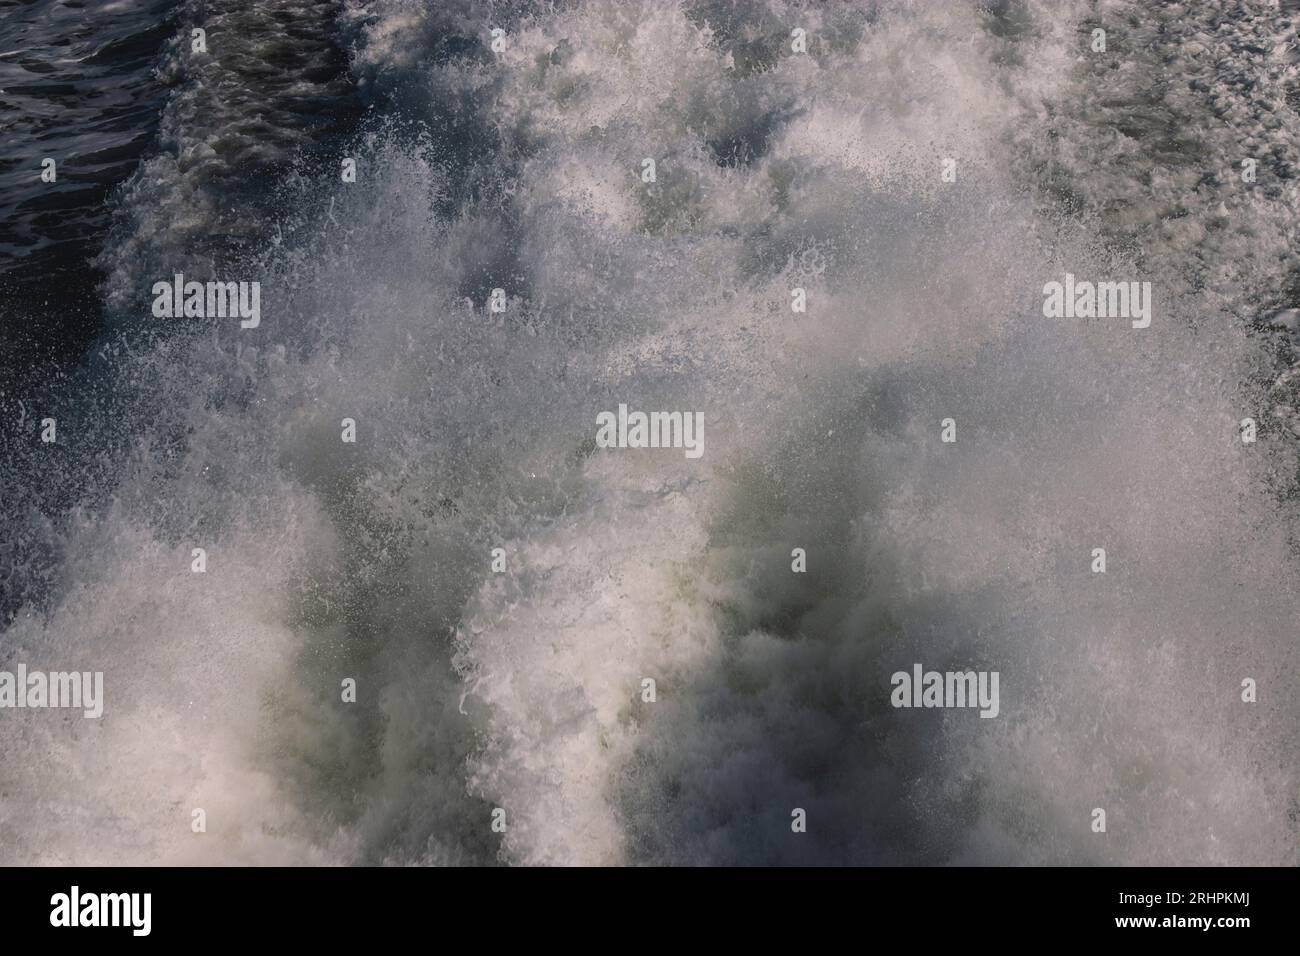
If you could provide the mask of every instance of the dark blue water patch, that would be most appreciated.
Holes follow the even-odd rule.
[[[115,188],[129,176],[152,145],[167,92],[153,71],[164,42],[176,32],[177,0],[110,4],[55,0],[0,0],[0,217],[0,397],[7,408],[15,395],[59,378],[100,331],[102,320],[95,290],[101,278],[90,262],[98,254],[111,217],[108,199]],[[56,181],[42,181],[42,160],[55,160]]]

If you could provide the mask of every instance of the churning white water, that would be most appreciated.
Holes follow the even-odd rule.
[[[3,633],[3,660],[106,673],[102,719],[8,710],[0,724],[0,861],[7,863],[963,863],[1292,864],[1299,862],[1296,456],[1277,379],[1278,342],[1255,325],[1288,303],[1297,182],[1272,147],[1295,139],[1282,20],[1221,16],[1231,3],[824,4],[653,1],[523,5],[378,0],[345,4],[336,23],[371,114],[338,155],[357,159],[357,182],[339,182],[336,160],[263,185],[276,209],[212,277],[261,281],[261,326],[183,320],[100,352],[113,401],[62,410],[61,444],[100,430],[119,436],[111,451],[78,461],[110,489],[41,532],[58,541],[46,606],[25,605]],[[205,222],[229,236],[255,208],[213,187],[212,162],[239,169],[238,149],[277,148],[197,70],[171,94],[162,149],[125,189],[104,292],[119,331],[152,327],[147,291],[155,280],[213,271]],[[890,707],[890,675],[913,666],[1000,672],[1000,715]],[[596,415],[619,406],[702,412],[706,453],[596,447]],[[1042,288],[1066,275],[1153,283],[1153,320],[1044,318]],[[1244,156],[1261,158],[1254,191],[1237,175]],[[1238,422],[1263,421],[1258,443],[1241,443]],[[1106,54],[1088,48],[1096,26],[1110,27]],[[791,832],[791,808],[807,810],[807,833]],[[1258,703],[1241,702],[1242,679],[1258,682]],[[807,289],[807,313],[791,312],[793,288]],[[808,53],[791,51],[792,28],[806,30]]]

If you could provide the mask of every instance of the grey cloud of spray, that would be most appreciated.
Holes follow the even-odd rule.
[[[1296,596],[1292,506],[1277,491],[1294,454],[1275,434],[1245,451],[1235,431],[1266,361],[1259,344],[1171,270],[1157,273],[1154,325],[1042,320],[1041,284],[1065,273],[1140,278],[1089,212],[1068,216],[1040,193],[1014,145],[1040,102],[1068,100],[1079,15],[1069,8],[1028,6],[1019,20],[939,5],[596,4],[540,9],[388,3],[349,6],[357,75],[420,122],[376,123],[358,145],[360,179],[304,202],[263,261],[263,326],[159,343],[121,374],[153,383],[113,503],[70,530],[65,594],[47,616],[25,615],[5,633],[10,646],[110,660],[104,720],[72,737],[29,714],[4,729],[6,861],[677,863],[1296,863]],[[705,457],[595,450],[595,414],[619,403],[705,413]],[[890,709],[889,674],[912,665],[1000,671],[1001,715]],[[493,15],[504,16],[510,46],[498,59],[471,39]],[[191,541],[209,542],[210,573],[178,578]],[[788,23],[798,21],[814,39],[807,56],[788,55]],[[512,299],[504,316],[486,311],[486,291],[502,286]],[[189,834],[189,807],[208,809],[209,834]],[[1239,704],[1239,679],[1260,681],[1260,704]],[[648,189],[638,176],[643,156],[656,156],[659,181]],[[340,677],[358,678],[358,704],[339,703]],[[958,183],[939,183],[940,159],[959,157]],[[339,443],[340,418],[358,421],[358,445]],[[1091,548],[1107,548],[1108,574],[1089,573]],[[808,288],[809,313],[790,313],[793,286]],[[1107,808],[1108,834],[1089,832],[1091,808]],[[791,548],[808,550],[808,574],[790,573]],[[491,574],[489,550],[505,548],[509,573]],[[808,810],[808,833],[790,832],[792,808]],[[957,419],[957,443],[938,442],[944,417]],[[508,811],[504,835],[487,828],[496,806]],[[642,678],[657,680],[657,702],[639,700]]]

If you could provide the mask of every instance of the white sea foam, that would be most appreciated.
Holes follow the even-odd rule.
[[[1064,217],[1020,163],[1025,130],[1044,129],[1043,102],[1068,102],[1078,13],[1036,4],[1014,37],[970,7],[904,3],[817,12],[774,4],[589,3],[507,22],[507,53],[439,58],[446,37],[488,26],[478,7],[388,2],[352,6],[359,72],[436,131],[379,123],[359,149],[359,182],[302,195],[301,215],[264,259],[262,326],[158,344],[125,373],[149,396],[114,504],[71,529],[56,610],[19,619],[5,638],[62,666],[104,670],[115,702],[96,727],[67,729],[28,713],[0,734],[0,853],[7,862],[275,861],[592,863],[675,862],[1296,863],[1296,561],[1274,475],[1294,460],[1274,437],[1247,448],[1236,440],[1260,346],[1169,268],[1147,274],[1112,249],[1097,217]],[[1122,323],[1052,323],[1041,318],[1042,283],[1065,273],[1148,277],[1163,289],[1161,322],[1138,334]],[[701,410],[710,424],[706,457],[622,455],[591,447],[594,414],[619,404]],[[1001,673],[999,719],[889,707],[889,675],[914,663]],[[816,39],[806,57],[787,54],[792,17]],[[1240,678],[1260,680],[1260,703],[1239,703]],[[189,546],[208,549],[210,571],[189,573]],[[512,298],[503,316],[483,305],[494,286]],[[808,288],[809,312],[791,315],[789,289]],[[339,680],[357,678],[358,704],[339,702]],[[790,833],[790,808],[808,809],[808,833]],[[190,833],[190,808],[207,809],[209,833]],[[1107,548],[1108,573],[1089,573],[1091,548]],[[938,181],[946,156],[960,159],[957,184]],[[1095,806],[1108,808],[1109,833],[1088,830]],[[642,157],[657,157],[658,183],[639,180]],[[790,573],[793,547],[807,549],[808,573]],[[506,550],[508,574],[490,572],[491,548]],[[357,443],[339,442],[341,418],[357,421]],[[491,808],[507,809],[506,833],[489,831]],[[458,144],[434,135],[456,111]],[[945,417],[957,419],[957,443],[938,441]],[[642,678],[656,679],[657,701],[640,702]]]

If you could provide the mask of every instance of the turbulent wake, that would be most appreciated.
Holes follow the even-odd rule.
[[[1300,864],[1298,445],[1295,333],[1299,76],[1291,46],[1297,14],[1261,2],[733,3],[726,0],[538,3],[279,0],[169,7],[147,147],[114,194],[96,261],[104,325],[73,373],[6,396],[0,670],[103,672],[102,717],[22,707],[0,712],[0,863],[685,864]],[[987,674],[953,707],[957,679],[925,698],[926,674]],[[206,285],[190,311],[186,282],[239,284],[220,314]]]

